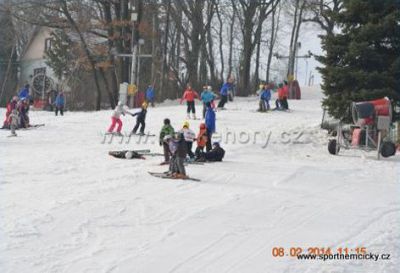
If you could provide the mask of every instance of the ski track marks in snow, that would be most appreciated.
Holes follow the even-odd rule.
[[[138,149],[150,149],[155,152],[161,152],[157,139],[148,143],[116,141],[102,143],[103,133],[109,125],[111,111],[80,113],[66,112],[64,117],[55,117],[49,112],[30,112],[32,122],[47,124],[35,130],[19,131],[17,138],[6,138],[9,132],[0,130],[0,153],[0,273],[31,272],[92,272],[123,273],[127,272],[214,273],[228,272],[233,273],[333,273],[395,273],[399,267],[399,252],[400,237],[398,233],[400,206],[399,197],[400,156],[376,161],[372,155],[356,151],[345,151],[339,156],[328,155],[326,133],[318,128],[322,113],[318,89],[304,90],[304,101],[290,101],[291,113],[272,112],[265,114],[249,111],[258,107],[257,98],[240,98],[227,105],[228,110],[217,112],[217,130],[222,132],[227,128],[240,132],[271,132],[271,142],[263,149],[263,141],[259,139],[254,143],[221,143],[227,152],[225,162],[200,165],[188,165],[188,175],[203,179],[200,183],[163,180],[148,175],[146,171],[164,171],[168,166],[155,166],[163,157],[149,157],[145,160],[118,160],[107,155],[109,150]],[[311,247],[365,247],[372,253],[391,253],[393,258],[390,262],[345,261],[307,262],[283,258],[272,258],[272,247]],[[174,105],[170,102],[170,106],[149,108],[146,125],[151,133],[158,133],[164,117],[170,117],[175,128],[180,128],[186,116],[185,107]],[[123,132],[130,132],[136,120],[126,115],[123,119]],[[190,120],[191,127],[196,131],[202,120]],[[281,139],[282,132],[291,135],[290,142]],[[4,109],[0,109],[0,116],[4,116]]]

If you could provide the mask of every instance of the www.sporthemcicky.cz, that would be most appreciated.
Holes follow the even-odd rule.
[[[386,253],[382,254],[376,254],[372,253],[364,254],[341,254],[337,253],[335,254],[318,254],[320,255],[312,254],[300,254],[296,256],[298,260],[320,260],[324,261],[339,260],[368,260],[372,261],[385,260],[390,260],[391,255]]]

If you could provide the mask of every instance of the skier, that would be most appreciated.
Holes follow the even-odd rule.
[[[16,132],[15,131],[18,127],[18,113],[16,109],[13,109],[11,113],[8,118],[8,122],[10,126],[11,132],[11,136],[17,136]]]
[[[200,157],[200,154],[204,152],[204,147],[206,146],[207,140],[207,130],[205,122],[200,124],[200,129],[196,139],[197,145],[197,147],[195,151],[195,157],[196,159]]]
[[[60,111],[61,116],[63,116],[64,107],[65,103],[64,93],[61,91],[57,96],[55,100],[55,113],[56,117],[58,115],[58,111]]]
[[[184,136],[182,133],[178,133],[176,137],[176,140],[172,140],[177,143],[177,149],[175,153],[175,162],[177,170],[177,173],[176,173],[172,175],[176,178],[183,179],[187,178],[184,163],[187,156],[187,147]]]
[[[146,90],[146,101],[153,107],[154,107],[155,91],[153,86],[151,85],[150,84]]]
[[[183,127],[180,131],[180,133],[183,133],[185,142],[187,147],[187,152],[191,160],[192,159],[194,158],[194,154],[192,151],[193,141],[195,140],[196,136],[194,132],[189,128],[189,122],[187,121],[185,121],[183,125]]]
[[[265,85],[263,90],[260,96],[261,102],[262,100],[260,107],[261,105],[261,112],[269,111],[270,110],[270,106],[269,102],[271,98],[271,91],[269,83],[268,85]]]
[[[24,128],[28,128],[29,126],[29,115],[28,117],[29,103],[28,98],[25,97],[25,98],[19,101],[18,104],[17,108],[19,113],[19,126],[17,127]]]
[[[211,162],[222,161],[223,158],[225,154],[225,150],[222,148],[221,148],[219,143],[214,141],[212,150],[202,154],[201,155],[196,161],[201,162],[209,161]]]
[[[200,96],[203,103],[203,110],[202,115],[203,113],[203,119],[205,118],[206,108],[206,104],[209,103],[210,103],[212,107],[212,105],[217,96],[212,92],[212,90],[211,86],[204,86],[204,89]]]
[[[131,135],[136,133],[140,125],[140,135],[144,135],[145,126],[145,122],[147,111],[148,104],[145,102],[143,102],[141,107],[141,111],[134,113],[136,114],[130,114],[134,117],[135,116],[137,116],[136,124],[131,133]]]
[[[113,133],[114,127],[115,129],[116,124],[118,124],[116,135],[122,136],[121,130],[122,128],[122,122],[120,118],[121,115],[125,115],[128,112],[122,102],[120,101],[114,110],[111,119],[112,119],[112,123],[109,128],[108,131],[109,134]]]
[[[285,92],[289,90],[285,89],[282,83],[281,83],[277,86],[279,87],[277,93],[278,91],[278,98],[275,103],[276,105],[276,109],[279,110],[288,110],[288,100],[287,102],[288,94]]]
[[[170,121],[168,118],[164,119],[164,124],[160,132],[159,138],[159,142],[160,146],[163,146],[164,156],[164,162],[160,164],[168,164],[170,160],[170,153],[168,145],[164,140],[165,137],[168,136],[172,136],[175,134],[174,130],[175,129],[171,126]]]
[[[17,109],[18,100],[18,96],[13,96],[13,97],[7,105],[6,108],[6,117],[3,123],[3,125],[2,129],[9,129],[10,127],[9,121],[9,117],[12,112],[12,110]]]
[[[211,143],[212,135],[216,130],[216,123],[215,125],[216,116],[214,111],[211,107],[211,104],[209,103],[206,104],[207,108],[206,113],[205,120],[207,131],[207,136],[206,151],[210,151],[211,149]]]
[[[187,104],[187,118],[190,119],[190,115],[191,111],[193,115],[193,119],[196,119],[195,108],[195,100],[196,98],[199,99],[199,97],[198,93],[194,90],[192,88],[190,84],[188,84],[186,89],[180,101],[181,105],[183,101],[186,100]]]

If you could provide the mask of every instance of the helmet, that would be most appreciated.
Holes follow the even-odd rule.
[[[142,108],[147,108],[148,105],[147,102],[143,102],[142,104]]]
[[[215,146],[220,147],[220,146],[219,142],[213,142],[213,146]]]
[[[201,123],[200,125],[200,129],[206,129],[206,124],[205,123]]]
[[[190,125],[188,121],[186,121],[183,123],[183,127],[185,127],[189,128],[189,124]]]
[[[165,120],[164,118],[164,124],[167,124],[165,125],[170,124],[170,119],[166,118]]]

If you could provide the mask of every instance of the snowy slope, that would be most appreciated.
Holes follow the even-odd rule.
[[[46,127],[18,132],[18,138],[7,138],[8,131],[0,130],[0,272],[180,272],[238,272],[264,273],[295,272],[398,272],[400,236],[398,232],[400,225],[399,179],[400,155],[376,162],[374,155],[355,151],[347,151],[338,156],[329,155],[326,148],[327,139],[324,131],[318,130],[321,117],[320,91],[315,87],[303,91],[304,100],[289,102],[293,112],[255,113],[257,98],[242,98],[226,106],[229,110],[217,112],[217,128],[226,152],[226,162],[203,165],[192,165],[187,168],[189,175],[202,179],[202,182],[163,180],[147,175],[147,171],[162,171],[166,168],[159,166],[160,157],[150,157],[145,160],[120,160],[107,156],[109,150],[150,148],[153,152],[162,152],[157,138],[122,140],[104,141],[102,133],[109,126],[111,111],[67,113],[64,117],[56,117],[50,112],[30,112],[32,123],[46,123]],[[391,253],[391,261],[300,261],[292,257],[275,258],[271,253],[273,247],[333,247],[366,247],[369,253]],[[169,105],[149,109],[146,130],[157,134],[164,118],[170,117],[175,128],[181,126],[186,117],[184,105]],[[123,118],[125,132],[131,130],[135,120],[129,116]],[[197,130],[200,120],[191,121],[192,128]],[[4,117],[4,109],[0,109],[0,116]]]

